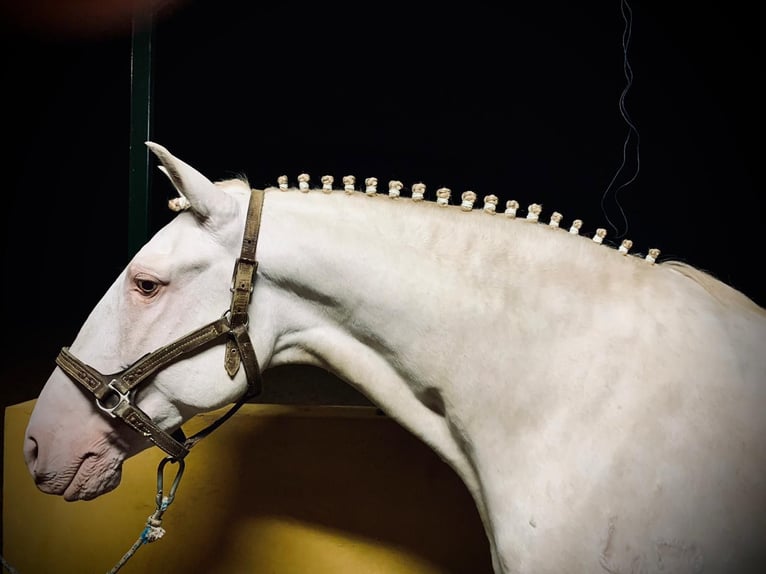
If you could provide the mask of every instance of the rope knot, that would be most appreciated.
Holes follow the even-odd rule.
[[[160,539],[165,533],[165,529],[157,525],[148,524],[144,530],[141,535],[142,542],[147,543],[153,542]]]

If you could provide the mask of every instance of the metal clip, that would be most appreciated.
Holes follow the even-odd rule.
[[[185,462],[183,458],[179,459],[171,457],[165,457],[159,464],[157,472],[157,486],[156,503],[157,509],[160,513],[164,512],[173,501],[185,468]],[[179,465],[177,472],[167,496],[164,495],[164,468],[168,462],[175,463]]]

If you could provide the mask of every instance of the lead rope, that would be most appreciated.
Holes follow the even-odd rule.
[[[2,563],[3,568],[9,572],[11,574],[19,574],[17,570],[16,570],[9,564],[8,563],[2,555],[0,555],[0,563]]]
[[[177,459],[170,457],[165,457],[159,464],[157,472],[157,491],[155,499],[156,505],[155,511],[148,518],[145,527],[134,544],[123,556],[120,560],[107,574],[114,574],[120,570],[136,552],[143,545],[160,539],[165,533],[165,529],[161,527],[163,515],[173,501],[185,467],[184,459]],[[167,496],[164,495],[164,468],[168,462],[177,463],[179,467]]]
[[[107,574],[114,574],[120,570],[137,551],[143,545],[160,539],[165,533],[165,529],[161,527],[163,515],[173,501],[185,468],[184,459],[177,459],[167,456],[160,462],[157,472],[157,491],[155,499],[156,507],[154,512],[148,517],[145,527],[134,544]],[[180,465],[167,496],[164,493],[164,470],[168,462]],[[8,563],[2,555],[0,555],[0,562],[3,568],[11,574],[19,574],[19,572]]]

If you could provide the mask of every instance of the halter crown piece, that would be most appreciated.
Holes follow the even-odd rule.
[[[142,357],[126,369],[115,374],[105,375],[72,355],[68,347],[63,347],[56,359],[57,365],[72,379],[92,394],[99,409],[111,417],[120,419],[164,451],[173,459],[181,460],[188,454],[191,447],[226,421],[248,400],[262,392],[262,375],[254,349],[248,333],[248,308],[251,300],[257,268],[256,251],[265,192],[258,190],[251,191],[240,256],[236,261],[232,278],[230,309],[220,318]],[[132,402],[134,390],[156,372],[193,351],[226,336],[224,366],[229,376],[233,378],[243,364],[247,380],[247,390],[227,412],[210,425],[187,439],[180,428],[171,435],[159,427],[148,415]]]

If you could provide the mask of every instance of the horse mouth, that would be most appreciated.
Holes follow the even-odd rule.
[[[114,489],[120,484],[122,472],[122,460],[116,457],[107,458],[91,453],[82,458],[70,481],[64,488],[61,494],[65,501],[91,500]]]

